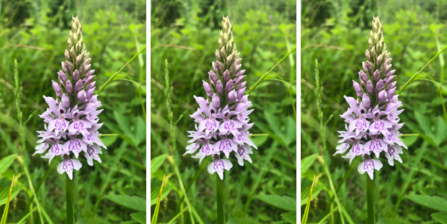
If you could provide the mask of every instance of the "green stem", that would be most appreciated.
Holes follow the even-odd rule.
[[[219,224],[223,224],[225,223],[224,212],[224,197],[223,193],[224,189],[224,184],[223,180],[220,179],[219,175],[214,175],[216,176],[216,180],[217,194],[216,193],[217,199],[217,223]]]
[[[66,223],[69,224],[74,224],[74,219],[73,204],[73,200],[72,202],[73,196],[73,182],[67,175],[66,178],[66,218]]]
[[[257,82],[248,90],[246,94],[248,94],[252,92],[260,82],[262,82],[267,75],[274,69],[279,65],[277,64],[279,64],[292,53],[295,52],[296,48],[296,46],[289,52],[279,61],[267,72],[261,76]]]
[[[123,66],[107,80],[106,83],[103,84],[100,88],[97,93],[99,95],[100,92],[113,80],[116,76],[117,75],[131,62],[140,54],[145,51],[146,47],[145,45],[139,52],[135,55]]]
[[[374,210],[374,184],[373,180],[370,179],[369,175],[365,175],[367,179],[367,219],[367,223],[369,224],[373,224],[375,223]]]
[[[447,46],[446,46],[439,52],[428,62],[416,73],[412,76],[410,78],[401,88],[397,93],[398,94],[399,94],[405,89],[407,85],[411,83],[422,71],[426,67],[434,60],[445,50],[447,49]]]

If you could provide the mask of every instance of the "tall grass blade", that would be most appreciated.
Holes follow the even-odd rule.
[[[315,182],[316,178],[315,173],[313,179],[313,180],[307,202],[304,213],[301,224],[306,224],[307,222],[310,208],[311,198],[314,186],[315,186]]]
[[[6,224],[8,213],[10,201],[11,194],[14,184],[15,175],[13,175],[12,181],[8,195],[7,202],[6,202],[4,210],[0,224]]]
[[[255,84],[248,90],[246,94],[248,94],[252,92],[256,87],[256,86],[260,84],[270,72],[274,69],[284,60],[292,53],[295,52],[296,48],[296,46],[289,52],[279,61],[267,72],[261,76]]]
[[[157,202],[152,219],[151,224],[156,224],[157,222],[159,211],[159,210],[161,199],[163,188],[165,185],[166,177],[164,174],[162,184],[160,190]]]
[[[145,46],[136,54],[125,64],[116,72],[100,87],[97,93],[99,95],[102,90],[114,79],[116,75],[117,75],[131,62],[140,54],[144,52],[146,48],[146,46]]]

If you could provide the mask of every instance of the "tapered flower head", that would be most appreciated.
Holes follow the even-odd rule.
[[[397,100],[398,96],[394,95],[396,87],[396,82],[392,82],[395,77],[395,70],[391,70],[391,62],[390,53],[386,50],[386,46],[383,35],[383,27],[378,18],[373,18],[372,28],[368,42],[368,48],[365,53],[366,61],[362,63],[362,69],[359,73],[359,83],[353,80],[353,86],[357,96],[357,100],[351,97],[345,97],[350,107],[345,113],[341,115],[347,124],[347,130],[339,132],[342,139],[339,141],[340,145],[336,148],[336,154],[342,154],[347,153],[343,158],[349,158],[351,162],[354,158],[358,156],[362,157],[364,161],[358,166],[358,171],[363,175],[366,171],[372,180],[374,170],[380,170],[383,166],[379,156],[383,153],[388,160],[389,165],[394,166],[394,159],[402,163],[402,160],[399,155],[403,153],[401,147],[407,148],[400,140],[398,130],[404,125],[399,123],[399,114],[404,110],[397,110],[403,104]],[[377,159],[371,159],[374,155]]]
[[[212,70],[208,72],[209,78],[209,82],[203,81],[203,86],[208,99],[194,96],[200,107],[191,117],[198,124],[195,131],[189,131],[191,140],[188,143],[186,154],[198,153],[192,157],[198,159],[200,163],[206,156],[210,156],[214,160],[208,166],[208,170],[210,174],[217,173],[222,180],[224,176],[224,170],[229,171],[233,166],[231,162],[228,158],[234,155],[238,161],[239,165],[244,166],[244,161],[253,162],[249,155],[253,153],[252,147],[257,148],[249,138],[249,129],[254,125],[249,123],[248,115],[254,110],[247,110],[252,104],[248,99],[248,95],[244,95],[246,82],[243,81],[245,76],[245,70],[241,70],[242,65],[240,55],[236,48],[234,41],[232,30],[233,25],[230,23],[229,19],[224,17],[222,23],[222,29],[220,32],[218,42],[218,49],[215,51],[216,61],[212,62]]]
[[[102,110],[97,110],[101,103],[97,99],[97,95],[92,95],[95,88],[95,82],[92,82],[94,70],[90,70],[91,65],[90,62],[89,54],[83,41],[82,30],[82,25],[76,16],[72,20],[72,28],[69,32],[69,37],[67,41],[68,47],[64,54],[66,61],[62,63],[62,69],[58,73],[58,81],[52,81],[52,85],[55,92],[56,98],[43,96],[49,107],[40,117],[44,118],[45,126],[45,131],[38,132],[40,138],[39,143],[34,154],[42,154],[48,152],[42,157],[50,160],[58,156],[62,157],[62,162],[58,165],[57,170],[60,174],[66,173],[71,180],[73,177],[73,170],[79,170],[82,166],[81,162],[77,159],[71,159],[72,154],[77,158],[83,153],[89,165],[93,166],[93,159],[101,163],[101,159],[98,155],[102,153],[100,147],[106,148],[104,144],[98,139],[99,134],[98,130],[103,124],[98,124],[99,120],[97,116]]]

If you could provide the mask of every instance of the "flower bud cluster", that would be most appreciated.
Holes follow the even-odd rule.
[[[395,160],[402,162],[399,154],[403,153],[401,147],[407,148],[399,138],[400,133],[397,131],[404,125],[398,123],[400,120],[398,115],[404,111],[397,109],[403,105],[395,94],[396,87],[395,74],[395,70],[391,70],[391,62],[390,53],[386,50],[386,46],[383,35],[383,27],[378,18],[373,18],[372,28],[368,42],[369,47],[365,54],[367,61],[362,63],[363,70],[359,71],[359,82],[353,81],[353,86],[357,96],[357,100],[351,97],[345,97],[350,107],[342,116],[347,124],[346,131],[340,131],[340,137],[342,138],[335,154],[342,154],[348,151],[344,158],[349,158],[351,162],[356,156],[360,156],[365,160],[359,165],[358,169],[361,174],[367,172],[371,179],[373,179],[373,169],[380,170],[383,165],[378,159],[372,159],[372,154],[379,158],[381,152],[384,152],[389,164],[393,166]]]
[[[245,160],[252,162],[249,154],[253,153],[251,147],[257,148],[248,137],[251,134],[247,131],[252,127],[253,123],[249,124],[249,120],[248,115],[254,110],[247,110],[253,105],[248,99],[248,95],[244,95],[246,87],[246,83],[244,79],[245,70],[241,70],[242,65],[240,55],[237,51],[232,32],[233,25],[230,23],[229,19],[224,17],[222,23],[222,29],[219,34],[218,45],[218,49],[215,51],[216,61],[211,64],[213,69],[208,72],[209,78],[209,82],[203,81],[203,85],[208,99],[194,96],[200,107],[191,117],[194,118],[198,126],[196,131],[190,131],[191,143],[187,148],[186,154],[194,153],[200,148],[199,152],[193,158],[199,158],[201,163],[204,157],[209,156],[213,157],[213,161],[208,167],[208,171],[212,174],[217,172],[221,179],[223,179],[223,170],[230,170],[233,164],[227,159],[221,159],[221,152],[228,158],[233,150],[238,161],[239,165],[243,166]]]
[[[97,108],[101,106],[101,102],[97,100],[97,95],[94,95],[95,83],[93,74],[95,70],[91,70],[91,59],[83,41],[82,32],[82,26],[77,17],[72,19],[72,28],[69,32],[69,37],[67,41],[68,48],[64,53],[66,61],[62,63],[62,69],[58,73],[58,82],[52,81],[52,85],[57,97],[55,98],[43,96],[49,107],[40,117],[44,119],[45,124],[45,131],[38,131],[40,139],[35,154],[41,154],[48,151],[43,158],[48,158],[50,163],[55,156],[61,156],[63,160],[58,166],[57,169],[60,174],[66,173],[72,179],[73,169],[78,170],[83,166],[79,160],[70,158],[70,153],[74,154],[76,159],[82,151],[90,166],[93,166],[93,160],[102,161],[99,156],[102,152],[100,147],[107,148],[98,138],[99,134],[98,129],[103,125],[98,123],[100,119],[96,116],[103,111]]]

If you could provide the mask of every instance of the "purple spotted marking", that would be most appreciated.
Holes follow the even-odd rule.
[[[79,140],[80,139],[74,138],[73,137],[70,141],[69,146],[69,150],[76,152],[80,152],[81,150],[81,144]]]
[[[65,170],[67,172],[71,173],[74,168],[74,165],[71,159],[66,159],[68,160],[64,160],[63,163],[63,170]]]
[[[224,163],[222,159],[217,159],[219,160],[214,160],[214,162],[213,169],[220,173],[221,172],[223,172],[224,167],[225,169]]]
[[[363,169],[367,171],[368,173],[372,172],[375,167],[374,163],[372,159],[368,159],[364,161]]]
[[[61,151],[57,143],[53,143],[51,148],[51,152],[55,155],[59,155],[61,152]]]

